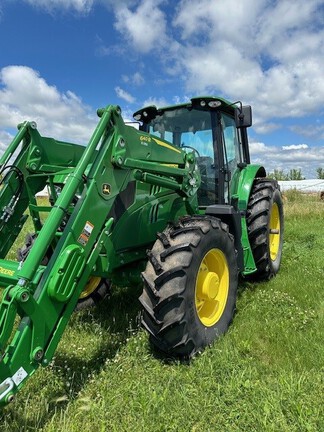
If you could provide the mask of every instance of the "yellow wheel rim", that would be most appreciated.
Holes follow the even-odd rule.
[[[269,231],[269,243],[270,257],[272,261],[276,260],[279,252],[280,246],[280,219],[279,208],[277,204],[278,203],[273,203],[271,210],[270,216]]]
[[[197,277],[195,289],[195,303],[198,316],[203,325],[208,327],[212,326],[218,322],[224,311],[227,301],[229,289],[229,272],[227,260],[223,252],[218,249],[211,249],[204,257],[200,265]]]
[[[90,277],[84,289],[81,293],[79,299],[83,299],[89,297],[97,288],[98,287],[101,280],[101,278],[99,277],[94,276]]]

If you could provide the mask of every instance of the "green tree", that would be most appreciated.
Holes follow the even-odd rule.
[[[320,167],[316,169],[317,174],[317,178],[320,179],[324,179],[324,168]]]
[[[274,169],[274,171],[268,174],[268,177],[280,181],[285,180],[289,180],[288,176],[283,170],[279,169]]]
[[[302,176],[302,174],[301,169],[290,169],[288,176],[288,179],[291,180],[303,180],[306,178]]]

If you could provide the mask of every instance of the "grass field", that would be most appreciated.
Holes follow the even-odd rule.
[[[41,369],[32,377],[13,403],[0,414],[1,432],[16,431],[76,431],[81,432],[118,431],[262,431],[285,432],[324,431],[324,258],[324,203],[315,195],[302,195],[294,191],[288,194],[285,203],[286,225],[282,267],[277,277],[266,283],[240,283],[237,311],[233,324],[227,334],[189,364],[167,363],[155,357],[149,346],[147,335],[139,328],[140,308],[136,300],[140,292],[123,289],[115,289],[111,297],[96,309],[74,314],[53,361],[47,369]]]

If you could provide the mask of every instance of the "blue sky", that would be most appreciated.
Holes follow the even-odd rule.
[[[316,178],[316,167],[324,167],[324,0],[228,0],[224,1],[198,0],[0,0],[0,153],[15,134],[16,125],[23,120],[36,120],[41,134],[75,142],[86,143],[97,121],[95,113],[97,108],[110,104],[118,104],[122,107],[124,118],[130,119],[133,112],[147,104],[167,105],[186,101],[192,96],[204,94],[218,95],[234,101],[239,99],[253,107],[254,125],[249,132],[253,162],[265,164],[266,170],[300,168],[305,178]]]

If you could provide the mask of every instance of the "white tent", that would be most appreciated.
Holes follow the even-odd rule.
[[[285,181],[280,181],[278,182],[282,191],[284,192],[288,190],[295,189],[299,191],[307,193],[308,192],[320,192],[324,191],[324,180],[322,179],[309,179],[311,180],[307,180]]]

